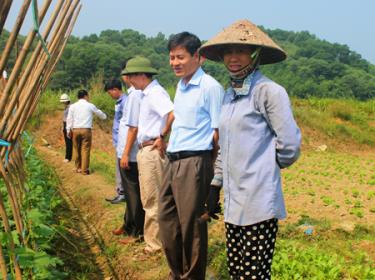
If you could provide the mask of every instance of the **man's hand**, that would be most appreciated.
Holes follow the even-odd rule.
[[[151,150],[157,149],[158,150],[161,157],[162,158],[166,157],[165,156],[166,146],[165,140],[164,142],[163,138],[160,137],[155,140],[153,145],[152,146]]]
[[[70,129],[67,133],[67,137],[71,139],[72,139],[73,134],[71,130]]]
[[[209,195],[206,203],[207,205],[208,215],[212,218],[217,220],[219,218],[216,214],[222,213],[221,212],[221,206],[219,201],[220,199],[220,188],[216,186],[211,185],[210,188]]]
[[[129,158],[128,156],[124,154],[121,159],[120,162],[120,167],[124,169],[130,169],[129,162]]]

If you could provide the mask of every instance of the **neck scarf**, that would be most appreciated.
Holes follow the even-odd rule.
[[[246,96],[249,92],[252,82],[253,77],[254,75],[254,71],[252,71],[252,72],[242,79],[240,83],[239,84],[237,79],[236,82],[235,80],[237,87],[235,87],[233,86],[234,82],[235,81],[231,80],[232,84],[232,87],[234,91],[236,96]]]
[[[252,63],[249,64],[240,70],[235,72],[233,72],[229,71],[230,76],[231,80],[231,85],[237,95],[247,95],[249,91],[253,74],[258,67],[259,63],[259,56],[261,48],[257,48],[251,55]]]

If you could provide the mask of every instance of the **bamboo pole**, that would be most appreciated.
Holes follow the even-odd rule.
[[[25,91],[28,92],[24,95],[28,98],[23,99],[20,103],[17,111],[13,118],[9,122],[8,127],[4,134],[6,139],[11,135],[13,135],[9,138],[13,141],[16,136],[22,130],[24,125],[26,121],[24,116],[22,122],[18,122],[18,126],[16,123],[22,117],[22,113],[29,112],[29,106],[27,106],[28,101],[33,99],[30,98],[32,94],[37,88],[35,83]],[[60,30],[55,30],[54,38],[53,42],[51,42],[50,46],[49,51],[52,57],[55,52],[57,47],[60,40],[65,34],[65,32],[69,25],[70,20],[80,0],[75,0],[74,5],[70,7],[70,9],[66,17],[63,25],[58,29]],[[34,74],[34,78],[39,80],[43,75],[45,68],[48,64],[48,58],[45,54],[41,54],[43,55],[43,63],[39,65],[39,68],[33,72]],[[16,128],[15,129],[12,134],[12,128]]]
[[[26,58],[26,56],[33,41],[35,37],[36,33],[33,28],[27,37],[19,56],[17,59],[13,69],[10,75],[4,90],[0,97],[0,112],[4,111],[5,105],[6,105],[12,90],[21,71]],[[42,22],[48,9],[50,5],[52,0],[46,0],[39,14],[39,22]],[[5,124],[2,119],[0,127],[0,132],[4,130]]]
[[[51,76],[64,51],[67,43],[74,27],[77,19],[81,10],[82,6],[82,4],[80,4],[74,15],[66,34],[66,36],[63,43],[61,47],[61,49],[53,65],[51,70],[48,74],[41,89],[41,91],[44,91]]]
[[[43,37],[48,38],[53,26],[55,27],[48,48],[51,55],[49,59],[41,50],[42,46],[38,44],[25,68],[26,70],[21,74],[22,69],[25,63],[27,54],[35,36],[35,32],[31,31],[28,36],[20,53],[4,91],[0,96],[0,137],[14,144],[20,141],[21,133],[27,121],[35,109],[44,88],[47,84],[62,54],[81,8],[79,4],[79,0],[59,0],[60,6],[50,19]],[[4,168],[3,161],[6,148],[0,148],[0,175],[4,180],[8,192],[9,200],[17,230],[21,239],[22,235],[23,222],[21,218],[21,205],[25,179],[24,160],[21,148],[13,145],[9,148],[10,152],[10,156],[7,169],[8,173]],[[22,272],[17,261],[15,250],[14,241],[11,234],[11,230],[3,199],[0,192],[0,215],[3,221],[4,229],[8,236],[9,255],[13,266],[10,266],[11,274],[14,271],[16,279],[21,280],[22,276]],[[9,48],[9,53],[3,53],[0,59],[0,66],[4,68],[18,33],[24,17],[23,10],[19,11],[19,18],[13,30],[16,30],[7,43],[7,52]],[[2,248],[0,248],[0,271],[4,279],[7,277],[7,267],[3,253]],[[49,6],[52,0],[46,0],[42,8],[39,12],[39,20],[42,21]],[[16,87],[16,80],[20,74],[21,82]],[[30,5],[30,0],[25,0],[24,5]],[[5,4],[0,3],[0,8]],[[1,112],[5,112],[2,118]],[[3,0],[11,2],[13,0]],[[57,25],[55,23],[58,16]],[[63,6],[63,12],[60,11]],[[26,241],[20,241],[26,244]]]
[[[75,14],[73,18],[74,23],[69,26],[67,30],[69,30],[65,33],[68,34],[65,38],[61,38],[64,40],[60,43],[60,48],[58,49],[57,58],[56,60],[54,59],[50,60],[55,62],[50,66],[46,73],[45,78],[43,82],[37,91],[41,93],[45,87],[48,82],[51,75],[56,65],[58,60],[61,56],[70,34],[71,34],[74,24],[79,14],[81,8],[81,4]],[[15,134],[13,134],[12,138],[23,129],[20,127],[23,127],[26,123],[27,119],[32,115],[35,110],[38,103],[41,95],[36,96],[38,97],[31,99],[33,100],[33,104],[24,111],[26,111],[28,115],[23,117],[25,118],[19,123],[19,126],[22,122],[22,125],[16,129]],[[55,57],[55,53],[53,56]]]
[[[53,23],[54,24],[53,29],[54,29],[50,41],[52,40],[55,35],[54,35],[61,25],[62,19],[66,18],[65,17],[68,12],[73,0],[67,0],[62,8],[61,12],[54,18]],[[36,52],[35,61],[31,65],[33,70],[29,73],[34,73],[36,68],[37,69],[41,62],[42,57],[41,52],[43,52],[43,49],[42,51],[40,47],[37,54]],[[47,36],[43,35],[44,40],[47,42]],[[47,43],[47,49],[50,44],[51,43]],[[48,28],[52,29],[52,25]],[[32,80],[30,77],[29,81]],[[29,84],[26,85],[29,86]]]
[[[3,28],[4,25],[10,9],[12,4],[12,0],[2,0],[2,2],[0,8],[0,35],[1,35]]]
[[[17,200],[15,196],[13,191],[13,187],[5,171],[3,168],[2,163],[0,168],[2,175],[8,194],[10,204],[14,219],[16,226],[17,232],[22,236],[23,227],[22,222],[21,215],[18,206]]]
[[[36,49],[33,54],[23,74],[18,86],[9,103],[6,111],[1,121],[0,126],[0,132],[3,131],[8,122],[9,118],[13,112],[19,98],[23,90],[28,79],[30,79],[30,73],[32,72],[33,66],[37,60],[37,56],[40,55],[40,50],[41,52],[42,46],[40,42],[39,42]],[[52,17],[47,26],[46,31],[44,34],[44,37],[48,36],[51,30],[53,23],[57,16],[60,10],[64,0],[60,0],[54,12]],[[10,81],[9,79],[8,83],[9,85]],[[50,1],[52,0],[47,0]]]
[[[59,30],[63,22],[63,21],[67,14],[71,5],[73,0],[69,0],[67,1],[66,1],[62,11],[59,15],[58,19],[57,20],[57,24],[55,24],[54,31],[55,34],[56,30]],[[37,68],[39,66],[40,62],[40,57],[36,64],[35,62],[35,67],[33,68]],[[51,41],[54,39],[52,38],[50,41]],[[49,45],[50,45],[50,43],[46,44]]]
[[[4,254],[3,251],[2,246],[0,246],[0,267],[2,278],[3,279],[7,279],[7,266],[5,260]]]
[[[22,280],[22,275],[21,270],[17,261],[15,254],[15,247],[12,235],[8,217],[6,211],[3,198],[1,192],[0,193],[0,215],[3,221],[3,223],[4,229],[7,234],[8,240],[9,254],[14,266],[16,277],[17,280]],[[1,161],[0,164],[0,171],[3,175],[5,172],[4,168]]]
[[[31,0],[25,0],[21,8],[17,19],[13,29],[12,30],[5,46],[3,51],[1,55],[0,64],[0,73],[2,73],[5,68],[8,59],[12,49],[13,48],[20,30],[24,21],[26,14],[31,2]]]

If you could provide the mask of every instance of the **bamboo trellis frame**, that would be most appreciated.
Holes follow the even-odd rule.
[[[11,216],[18,234],[18,241],[24,246],[28,246],[27,241],[22,239],[28,224],[25,224],[21,206],[23,199],[27,194],[25,190],[26,173],[24,167],[24,155],[19,143],[27,122],[35,110],[39,100],[62,54],[80,11],[81,7],[80,0],[56,0],[56,5],[41,36],[46,43],[48,54],[44,51],[42,43],[39,41],[33,50],[32,45],[36,39],[37,32],[34,27],[29,33],[10,73],[8,81],[5,85],[0,85],[0,140],[10,143],[10,147],[0,146],[0,177],[7,189],[7,197],[11,207],[11,213],[7,213],[4,203],[4,198],[0,191],[0,214],[3,230],[8,237],[8,260],[5,256],[4,249],[0,244],[0,272],[3,279],[8,279],[8,275],[12,275],[18,280],[22,280],[22,271],[18,263],[15,250],[16,246],[12,235]],[[0,75],[7,65],[10,55],[13,50],[32,0],[24,0],[13,28],[10,33],[4,49],[1,53],[0,60]],[[12,4],[13,0],[1,0],[0,5],[0,35],[2,34],[3,28]],[[38,11],[38,17],[39,24],[43,21],[53,0],[44,0],[42,6]]]

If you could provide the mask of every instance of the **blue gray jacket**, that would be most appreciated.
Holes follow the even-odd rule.
[[[249,225],[273,218],[281,219],[286,217],[286,213],[281,184],[280,169],[287,167],[297,160],[300,154],[301,134],[293,116],[289,99],[285,89],[266,77],[264,77],[259,70],[254,73],[250,88],[249,94],[242,96],[237,96],[232,88],[228,89],[225,95],[220,119],[219,134],[220,154],[216,163],[215,176],[211,184],[216,185],[222,184],[224,188],[224,218],[226,222],[238,225]]]

